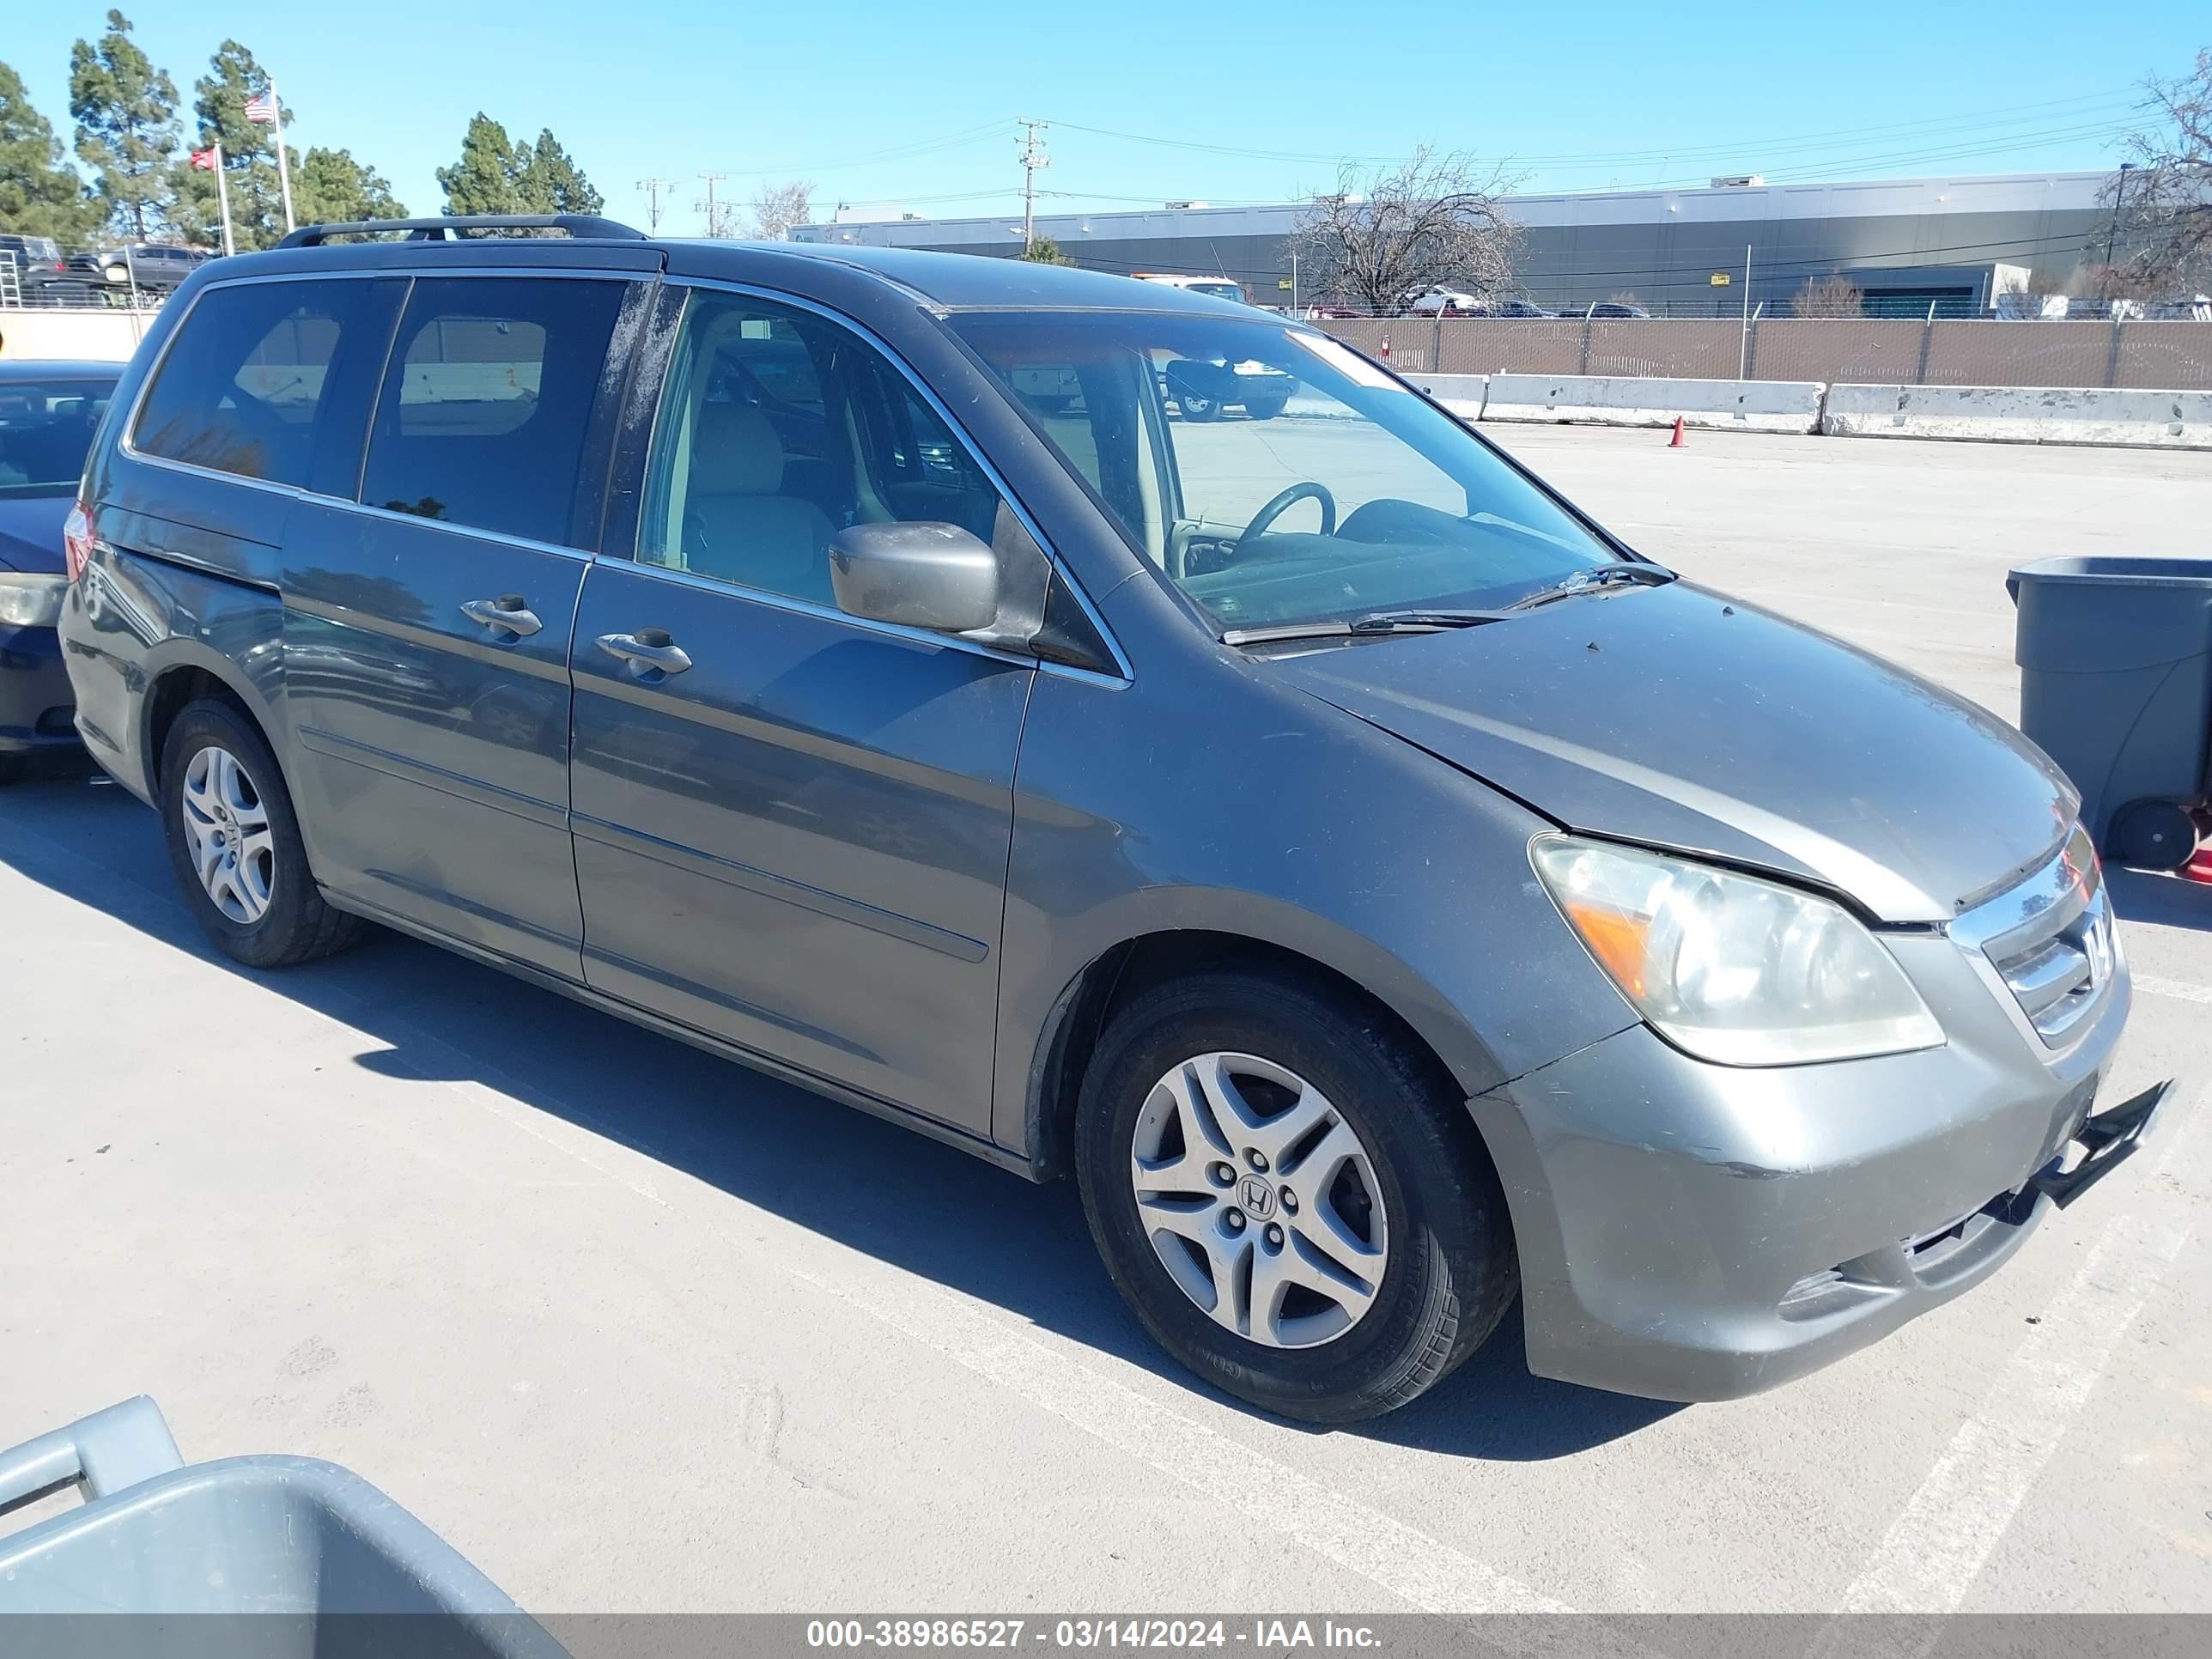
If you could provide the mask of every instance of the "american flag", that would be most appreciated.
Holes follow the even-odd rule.
[[[244,107],[244,117],[249,123],[274,125],[278,122],[279,117],[276,100],[272,90],[264,92],[246,102]]]

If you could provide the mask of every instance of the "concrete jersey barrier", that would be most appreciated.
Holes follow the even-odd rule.
[[[2100,389],[1854,385],[1838,384],[1830,387],[1820,428],[1825,434],[2212,449],[2212,392]]]
[[[1481,418],[1486,421],[1587,423],[1633,426],[1671,426],[1679,416],[1687,427],[1804,434],[1818,430],[1824,386],[1820,383],[1595,376],[1541,376],[1498,373],[1489,377]]]
[[[1464,420],[1476,420],[1482,416],[1489,376],[1475,374],[1413,374],[1405,378],[1452,414]]]

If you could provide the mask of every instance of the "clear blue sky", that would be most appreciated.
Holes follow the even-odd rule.
[[[726,172],[720,192],[745,198],[763,181],[799,177],[817,184],[817,218],[841,199],[937,215],[1007,213],[1019,204],[1015,117],[1051,119],[1046,208],[1068,211],[1198,198],[1218,204],[1289,198],[1332,183],[1338,156],[1395,158],[1422,141],[1503,161],[1537,189],[1626,187],[1758,170],[1774,180],[2029,171],[2111,165],[2145,76],[2180,74],[2212,33],[2204,0],[2135,0],[2105,20],[2075,0],[1889,8],[1808,3],[1419,6],[1191,3],[780,4],[684,0],[617,5],[545,0],[478,8],[449,0],[142,2],[123,7],[185,98],[221,39],[236,37],[277,77],[299,145],[343,146],[384,173],[411,211],[440,210],[433,169],[455,157],[467,119],[480,107],[523,137],[550,125],[621,216],[644,222],[641,178],[677,180],[665,231],[696,232],[701,171]],[[106,7],[83,0],[15,0],[0,46],[67,143],[66,64],[71,40],[99,33]]]

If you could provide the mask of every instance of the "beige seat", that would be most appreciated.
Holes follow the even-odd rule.
[[[834,605],[826,550],[833,528],[820,507],[804,499],[781,495],[785,454],[767,416],[750,404],[712,403],[701,407],[694,432],[690,488],[683,533],[686,563],[696,573],[827,605]]]

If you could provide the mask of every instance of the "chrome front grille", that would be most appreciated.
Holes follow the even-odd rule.
[[[1961,917],[1951,927],[1954,939],[1984,954],[2045,1044],[2057,1047],[2099,1001],[2112,976],[2115,961],[2112,917],[2098,860],[2086,832],[2078,826],[2057,854],[2023,882]]]

